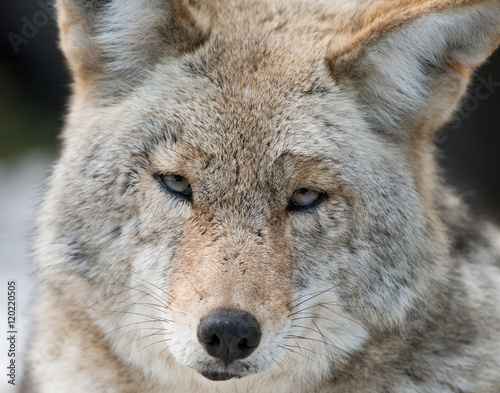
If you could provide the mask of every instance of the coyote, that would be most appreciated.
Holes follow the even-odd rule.
[[[500,43],[500,0],[57,0],[60,43],[73,77],[73,93],[62,138],[62,152],[52,174],[38,220],[34,257],[40,283],[27,378],[31,391],[43,393],[186,393],[190,392],[305,393],[500,393],[500,236],[494,225],[475,221],[441,175],[435,160],[434,132],[453,116],[472,74]]]

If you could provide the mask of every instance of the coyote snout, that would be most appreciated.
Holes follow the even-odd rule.
[[[242,377],[268,369],[273,364],[272,357],[280,356],[280,336],[290,327],[290,303],[292,299],[293,275],[289,267],[292,262],[283,237],[269,229],[262,218],[252,220],[244,211],[235,212],[230,209],[219,207],[210,220],[216,229],[205,230],[196,223],[206,224],[206,218],[200,215],[191,226],[186,228],[169,270],[170,294],[172,298],[169,304],[169,319],[174,329],[172,333],[173,354],[179,362],[196,370],[207,378],[215,380]],[[230,198],[242,201],[244,196],[232,192]]]
[[[261,332],[260,325],[255,317],[250,313],[237,309],[227,309],[221,308],[212,311],[200,319],[197,332],[198,339],[209,355],[221,361],[226,366],[232,363],[236,360],[240,360],[247,357],[255,351],[259,344],[261,336]],[[212,372],[206,369],[199,372],[210,380],[223,380],[238,376],[236,374]]]

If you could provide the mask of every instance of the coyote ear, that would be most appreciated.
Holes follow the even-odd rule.
[[[162,56],[174,56],[192,50],[206,39],[206,30],[202,28],[195,12],[186,0],[57,0],[58,19],[61,47],[66,57],[75,82],[75,88],[84,90],[91,93],[104,92],[108,95],[115,95],[127,90],[152,65]]]
[[[352,88],[360,94],[359,99],[376,128],[403,138],[414,137],[407,132],[417,130],[427,136],[449,119],[466,88],[471,71],[485,61],[500,42],[500,0],[422,0],[416,1],[402,0],[390,1],[374,1],[366,7],[360,19],[359,31],[349,40],[336,45],[333,41],[328,61],[332,75],[339,84]]]

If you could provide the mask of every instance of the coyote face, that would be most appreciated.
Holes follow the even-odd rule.
[[[368,128],[356,106],[335,87],[320,57],[312,66],[318,68],[315,80],[308,79],[311,66],[300,69],[290,58],[282,69],[270,68],[264,55],[258,64],[246,65],[245,59],[254,54],[243,52],[231,84],[219,68],[230,60],[222,50],[207,55],[211,66],[207,69],[194,57],[151,75],[111,118],[109,108],[89,119],[94,125],[78,125],[97,132],[81,148],[99,156],[99,168],[91,168],[85,159],[72,158],[73,165],[86,166],[90,174],[97,169],[101,175],[90,175],[97,183],[82,186],[92,193],[107,192],[110,202],[92,204],[102,217],[116,216],[119,221],[95,227],[96,235],[104,245],[113,237],[116,245],[109,250],[114,261],[124,266],[119,283],[131,288],[124,301],[133,308],[129,314],[109,312],[109,326],[129,325],[109,334],[126,350],[147,355],[155,363],[159,356],[166,364],[169,356],[213,379],[245,376],[272,368],[285,359],[292,358],[302,364],[306,358],[316,370],[323,357],[332,356],[340,361],[350,352],[356,350],[367,334],[360,319],[343,311],[348,304],[364,307],[359,299],[348,299],[348,287],[358,285],[354,279],[347,276],[353,247],[363,252],[371,246],[361,237],[351,239],[359,204],[374,195],[362,178],[375,171],[380,180],[401,188],[394,196],[401,207],[408,205],[407,215],[416,210],[418,198],[406,177],[404,165],[389,156],[369,156],[371,150],[385,150],[381,142],[363,131]],[[206,342],[200,336],[201,320],[220,309],[249,313],[254,319],[260,340],[247,348],[242,337],[243,355],[253,350],[246,358],[234,359],[231,350],[214,357],[210,349],[213,340]],[[169,83],[171,71],[187,81],[196,78],[181,88]],[[403,217],[397,233],[416,227],[416,212],[411,224]],[[255,66],[265,79],[246,83]],[[404,316],[397,311],[387,311],[387,324]],[[361,162],[354,168],[348,168],[353,156]],[[114,298],[116,309],[125,311],[123,303]],[[230,320],[236,330],[250,328]],[[398,246],[397,242],[380,250],[385,253]],[[387,231],[373,242],[384,242],[383,237],[392,235]],[[117,233],[122,226],[125,217],[126,233]],[[292,75],[306,80],[300,86]],[[116,169],[105,169],[100,165],[117,165]],[[376,214],[395,215],[387,209]],[[103,265],[95,264],[98,276]],[[401,167],[401,174],[393,174],[396,167]],[[160,85],[158,95],[150,93]],[[395,303],[406,301],[393,297]],[[387,309],[400,306],[387,304]]]
[[[45,294],[57,286],[62,299],[58,307],[81,322],[76,330],[89,334],[120,363],[117,374],[106,373],[118,391],[138,391],[133,378],[143,386],[168,386],[175,391],[230,387],[217,381],[233,379],[234,387],[281,392],[325,389],[342,376],[377,343],[388,343],[402,354],[411,339],[420,340],[422,327],[446,312],[457,318],[449,302],[456,287],[453,236],[448,230],[449,196],[435,174],[431,133],[449,118],[466,87],[470,71],[486,59],[500,39],[500,7],[497,1],[393,1],[389,2],[275,1],[99,1],[58,0],[61,43],[74,77],[74,95],[64,135],[64,145],[39,222],[37,257]],[[445,325],[425,332],[437,337],[451,330]],[[86,369],[86,357],[81,353],[74,369]],[[344,391],[365,392],[360,381]],[[405,337],[395,344],[387,337]],[[478,360],[464,357],[462,364]],[[44,380],[40,371],[33,379]]]

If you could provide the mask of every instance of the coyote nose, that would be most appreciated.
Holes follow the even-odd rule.
[[[201,319],[197,331],[198,339],[209,355],[220,359],[227,365],[231,363],[235,360],[246,358],[253,352],[258,345],[261,337],[260,326],[255,317],[249,313],[238,309],[222,308],[211,311]]]

